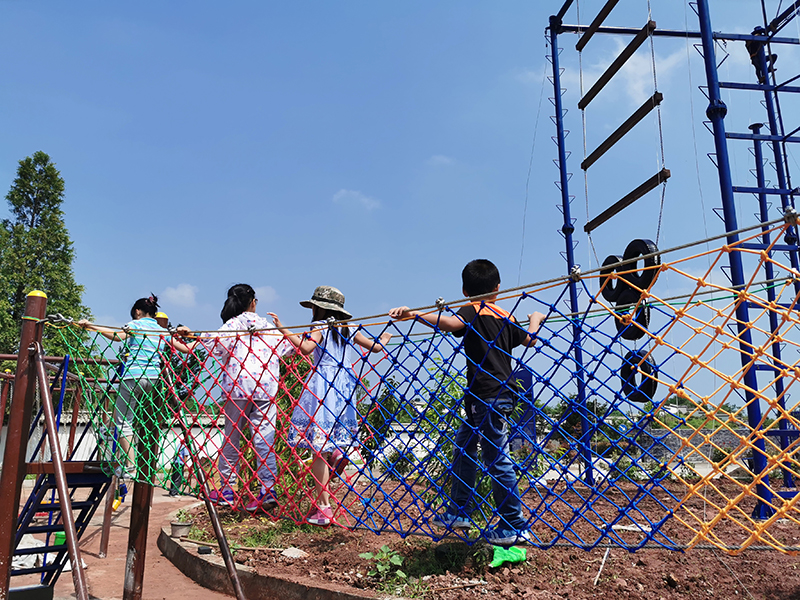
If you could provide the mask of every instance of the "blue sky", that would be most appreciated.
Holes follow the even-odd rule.
[[[379,314],[398,304],[423,305],[460,296],[460,270],[471,258],[488,257],[500,267],[504,288],[564,274],[556,177],[550,84],[542,91],[547,18],[561,3],[548,1],[470,2],[141,2],[133,4],[0,1],[1,115],[0,188],[9,189],[19,160],[41,149],[52,156],[66,182],[65,214],[76,252],[75,273],[98,323],[123,324],[134,299],[156,291],[172,320],[200,329],[216,328],[227,287],[242,280],[259,289],[259,310],[276,310],[287,323],[307,323],[309,312],[298,305],[318,284],[334,285],[346,292],[348,309],[356,315]],[[711,212],[719,203],[714,171],[705,154],[713,150],[712,138],[701,124],[707,101],[696,87],[704,82],[700,56],[685,40],[656,40],[655,51],[659,89],[665,96],[662,117],[665,163],[674,173],[667,187],[659,246],[668,247],[722,232],[721,223]],[[596,266],[595,254],[581,230],[584,222],[660,169],[659,128],[654,115],[590,171],[586,183],[578,165],[583,154],[580,113],[576,107],[580,80],[574,36],[563,36],[566,97],[579,247],[576,253],[585,270]],[[648,44],[586,111],[587,143],[590,150],[654,91]],[[632,238],[657,236],[660,195],[654,192],[592,236],[598,258],[621,252]],[[762,21],[756,0],[717,0],[711,3],[715,29],[748,32]],[[594,39],[582,58],[585,88],[605,68],[625,41],[609,37]],[[698,29],[694,14],[682,1],[652,3],[658,27]],[[757,96],[730,96],[729,130],[744,131],[751,120],[762,119]],[[729,44],[722,78],[752,80],[752,71],[742,45]],[[647,2],[623,0],[607,23],[639,27],[647,20]],[[749,151],[733,150],[740,185],[748,185]],[[797,51],[782,48],[778,66],[796,61]],[[582,1],[583,23],[601,5]],[[574,8],[565,21],[578,22]],[[798,35],[794,23],[784,34]]]

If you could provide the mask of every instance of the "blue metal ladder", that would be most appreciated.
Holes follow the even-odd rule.
[[[38,566],[11,570],[11,577],[32,574],[41,574],[41,587],[51,588],[50,597],[52,597],[52,588],[65,567],[68,559],[66,542],[56,543],[55,534],[65,532],[61,517],[61,505],[55,499],[56,482],[53,474],[39,474],[32,492],[18,518],[14,556],[24,556],[37,555],[42,556]],[[83,472],[68,473],[67,477],[76,530],[79,540],[85,532],[95,512],[107,492],[112,478],[101,471],[99,463],[84,463]],[[44,546],[29,548],[20,548],[19,544],[24,534],[46,534],[46,541]],[[35,519],[37,513],[48,513],[47,522],[43,525]],[[75,493],[80,490],[88,490],[88,496],[83,499],[75,499]]]

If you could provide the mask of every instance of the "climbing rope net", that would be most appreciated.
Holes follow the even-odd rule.
[[[194,333],[181,339],[193,347],[187,354],[170,347],[175,331],[146,331],[156,349],[150,358],[158,376],[145,380],[125,377],[135,343],[111,344],[70,324],[56,325],[80,371],[84,410],[89,413],[99,456],[118,474],[197,495],[196,469],[202,469],[218,499],[236,510],[263,510],[258,500],[270,488],[278,499],[270,514],[301,523],[320,501],[320,490],[329,493],[335,525],[440,539],[452,535],[471,542],[486,534],[516,499],[535,547],[557,546],[685,549],[710,545],[732,554],[753,547],[797,552],[800,521],[794,480],[799,476],[800,412],[788,394],[800,374],[796,283],[800,275],[771,257],[773,252],[747,250],[747,240],[691,255],[695,248],[684,248],[587,273],[502,292],[495,302],[507,328],[524,328],[527,314],[537,310],[548,315],[533,345],[504,349],[500,338],[484,340],[488,348],[511,359],[513,374],[501,383],[503,398],[484,399],[493,430],[465,413],[468,363],[480,372],[482,365],[465,356],[463,339],[416,320],[376,319],[351,322],[343,349],[326,342],[315,357],[292,353],[277,330]],[[730,253],[741,253],[751,275],[744,289],[732,289],[720,272]],[[351,341],[356,328],[372,339],[387,330],[395,336],[384,352],[368,353]],[[588,300],[581,314],[568,314],[559,308],[575,280]],[[315,486],[315,457],[331,465],[331,480]],[[453,316],[465,302],[439,303],[430,310]],[[751,369],[761,372],[758,389],[746,388],[744,375]],[[736,307],[749,302],[751,322],[737,322]],[[447,523],[433,520],[447,510],[459,517]],[[756,472],[755,455],[764,456],[768,468]],[[782,224],[772,225],[772,239],[781,239]],[[471,300],[475,306],[495,310],[492,302]],[[771,262],[774,278],[758,277]],[[508,482],[509,472],[518,485],[518,497]],[[745,343],[742,328],[750,332],[751,342]]]

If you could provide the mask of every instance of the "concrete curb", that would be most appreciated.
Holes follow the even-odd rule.
[[[237,565],[237,571],[246,596],[248,600],[318,600],[374,600],[377,596],[373,594],[358,595],[343,589],[337,590],[314,585],[312,578],[299,578],[291,580],[256,573],[254,569],[243,565]],[[195,544],[183,543],[171,537],[168,530],[163,527],[156,543],[163,555],[185,575],[206,588],[233,596],[234,592],[222,558],[216,555],[197,555]]]

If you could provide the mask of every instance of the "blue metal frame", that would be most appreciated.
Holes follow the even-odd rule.
[[[754,152],[756,177],[759,188],[766,188],[762,143],[758,140],[754,140]],[[771,430],[766,433],[780,437],[781,446],[783,450],[787,449],[792,440],[797,434],[786,429],[788,425],[782,418],[778,430]],[[773,361],[772,376],[780,372],[780,364],[782,359],[780,342],[774,341],[771,350]],[[782,377],[776,377],[774,387],[780,408],[786,411],[785,396],[785,385]],[[769,222],[767,194],[763,193],[758,193],[759,215],[762,223]],[[783,468],[784,485],[790,488],[796,486],[790,469]],[[765,266],[766,281],[772,282],[775,278],[773,262],[766,261]],[[779,327],[778,316],[775,311],[769,311],[770,331],[777,331]],[[775,303],[777,299],[774,286],[767,284],[767,297],[770,303]],[[765,247],[769,247],[771,241],[767,226],[763,226],[762,242]],[[757,135],[763,125],[759,123],[749,127]]]
[[[750,34],[723,34],[712,30],[708,0],[696,2],[700,32],[654,30],[651,34],[656,36],[701,38],[709,101],[706,113],[710,121],[714,140],[723,214],[728,244],[739,243],[736,208],[734,198],[736,193],[755,193],[759,200],[761,222],[769,221],[767,197],[779,195],[784,213],[794,208],[794,195],[799,192],[791,187],[783,144],[800,141],[800,137],[792,137],[798,130],[783,133],[777,96],[778,91],[800,92],[800,87],[787,85],[800,76],[788,80],[781,84],[770,83],[769,60],[765,47],[769,43],[798,44],[800,40],[793,38],[778,38],[774,35],[796,16],[790,8],[765,28],[758,27]],[[566,257],[570,273],[576,266],[574,260],[573,223],[571,218],[564,127],[564,111],[562,106],[557,38],[560,33],[585,31],[588,27],[562,24],[562,18],[572,2],[566,1],[558,15],[550,17],[549,31],[553,72],[560,182],[564,220],[562,231],[566,240]],[[736,307],[739,347],[744,373],[744,396],[750,428],[757,431],[761,429],[762,414],[760,401],[753,390],[758,390],[757,370],[767,370],[775,377],[777,365],[781,363],[780,343],[771,345],[772,364],[755,365],[751,330],[744,324],[749,322],[749,302],[741,301]],[[769,129],[766,135],[761,133],[761,126],[751,127],[752,133],[727,133],[725,129],[726,106],[721,97],[722,88],[763,91]],[[755,84],[741,84],[719,81],[714,44],[720,39],[746,42],[754,65],[762,79]],[[757,187],[733,186],[727,139],[752,140],[756,157]],[[766,447],[763,436],[753,436],[753,471],[760,480],[755,489],[760,499],[753,513],[753,517],[763,519],[775,514],[771,504],[777,494],[770,488]],[[800,272],[800,256],[797,228],[791,227],[782,243],[772,246],[772,252],[787,251],[793,269]],[[746,281],[741,252],[729,252],[730,277],[733,289],[744,289]],[[778,188],[767,187],[764,175],[762,145],[765,141],[771,145],[778,181]],[[576,323],[573,329],[580,401],[585,408],[585,387],[583,378],[579,328]],[[766,433],[780,439],[785,450],[798,434],[781,423],[779,429]],[[599,27],[596,32],[635,35],[640,30],[621,27]],[[779,377],[773,386],[781,407],[785,409],[785,384]],[[770,236],[765,232],[759,242],[741,245],[766,250],[770,243]],[[570,299],[572,311],[577,312],[577,282],[570,282]],[[791,473],[784,468],[784,485],[792,488],[795,483]],[[581,443],[589,442],[585,434],[590,429],[584,409],[582,424],[584,433]],[[774,266],[770,262],[765,267],[767,279],[774,280]],[[777,315],[770,315],[770,329],[775,332],[779,326]],[[770,301],[775,301],[775,291],[769,288],[766,295]],[[795,292],[800,294],[800,280],[794,282]],[[791,5],[800,7],[800,1]]]
[[[563,14],[571,2],[567,2],[559,13],[550,17],[549,28],[549,38],[553,76],[556,136],[562,211],[564,220],[561,230],[566,242],[566,257],[568,272],[572,275],[578,267],[575,261],[573,235],[575,227],[570,208],[571,200],[568,187],[569,177],[566,164],[567,158],[559,61],[558,36],[561,30]],[[589,419],[586,392],[585,371],[581,342],[583,335],[579,316],[578,291],[578,282],[573,278],[569,283],[569,298],[573,337],[574,365],[573,377],[577,383],[578,392],[576,406],[581,418],[581,427],[580,452],[584,465],[584,481],[591,486],[594,482],[594,476],[590,444],[592,429]]]
[[[727,108],[721,97],[708,0],[697,0],[697,10],[700,27],[709,101],[706,113],[712,124],[716,153],[716,159],[726,232],[734,232],[738,229],[730,164],[724,120],[727,113]],[[757,370],[753,368],[754,360],[751,331],[745,325],[749,320],[748,302],[740,301],[736,308],[737,325],[741,360],[744,370],[745,397],[749,425],[755,430],[760,429],[762,418],[760,402],[751,390],[758,390]],[[754,518],[765,519],[775,513],[771,503],[775,495],[769,485],[767,455],[763,437],[755,436],[753,443],[753,470],[755,475],[760,478],[756,488],[760,500],[753,511]],[[744,271],[740,252],[729,252],[731,282],[734,289],[745,289]],[[739,241],[738,234],[730,233],[727,237],[728,244],[734,244]]]

